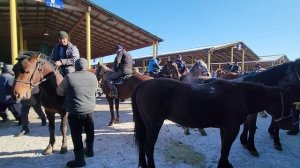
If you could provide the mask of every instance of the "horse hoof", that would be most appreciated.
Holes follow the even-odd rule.
[[[52,149],[45,149],[43,153],[41,154],[45,155],[49,155],[53,152]]]
[[[190,134],[189,130],[185,131],[184,132],[185,135],[190,135]]]
[[[259,157],[259,153],[256,151],[249,151],[252,156]]]
[[[203,136],[207,136],[207,134],[205,130],[203,129],[199,129],[200,134]]]
[[[282,146],[280,145],[274,145],[274,148],[279,151],[282,151]]]
[[[113,124],[113,122],[111,121],[106,125],[108,126],[112,126]]]
[[[119,121],[121,120],[118,119],[114,120],[115,125],[116,124],[121,122]]]
[[[68,150],[67,147],[62,147],[60,151],[60,154],[64,154],[67,153]]]

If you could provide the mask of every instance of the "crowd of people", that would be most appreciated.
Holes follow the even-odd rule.
[[[71,132],[71,135],[74,146],[74,150],[75,159],[67,162],[67,167],[81,167],[86,165],[85,156],[90,157],[94,156],[93,146],[94,142],[94,129],[93,112],[96,106],[95,93],[97,90],[97,80],[95,74],[88,71],[88,61],[84,58],[80,58],[80,53],[76,46],[69,41],[68,34],[64,31],[60,31],[58,34],[58,43],[54,46],[50,56],[54,63],[60,70],[64,78],[57,89],[57,94],[65,97],[65,107],[68,114],[68,119]],[[12,89],[15,81],[12,66],[4,63],[0,63],[0,115],[4,122],[8,120],[7,109],[12,112],[13,115],[18,122],[18,125],[22,125],[21,132],[16,136],[20,136],[29,133],[28,120],[28,116],[31,106],[33,108],[41,120],[42,126],[46,126],[46,117],[41,105],[39,97],[40,93],[39,86],[33,87],[30,99],[18,101],[12,95]],[[117,97],[118,95],[116,88],[114,84],[114,80],[120,77],[133,74],[133,59],[129,52],[121,45],[117,45],[115,49],[116,55],[113,65],[113,72],[106,79],[111,90],[110,95],[112,97]],[[293,113],[294,127],[286,133],[292,135],[297,135],[299,132],[299,120],[300,102],[294,102]],[[161,69],[161,61],[159,57],[150,59],[147,70],[150,75],[157,75]],[[175,62],[181,75],[186,75],[189,71],[186,66],[186,62],[182,60],[182,55],[178,54],[173,62]],[[232,64],[228,64],[225,70],[227,72],[241,73],[241,68],[236,61]],[[251,71],[256,72],[261,72],[261,65],[257,62]],[[86,148],[84,148],[82,137],[82,132],[86,133]]]

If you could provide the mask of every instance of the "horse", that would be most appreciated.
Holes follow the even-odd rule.
[[[111,119],[107,125],[111,127],[114,123],[118,123],[120,122],[119,115],[119,99],[126,99],[131,97],[131,94],[136,85],[144,81],[148,80],[153,79],[153,78],[147,75],[142,75],[136,74],[138,75],[132,75],[125,79],[123,83],[119,84],[115,83],[118,95],[118,97],[111,97],[109,96],[110,90],[106,79],[108,75],[112,73],[113,71],[105,65],[103,64],[98,63],[97,74],[96,76],[98,76],[100,81],[101,81],[100,87],[101,87],[103,92],[106,96],[107,102],[108,100],[111,115]],[[115,118],[114,111],[115,106],[116,116]]]
[[[165,65],[162,68],[157,74],[150,74],[147,72],[143,74],[148,75],[154,78],[159,78],[163,77],[166,78],[170,78],[179,80],[181,76],[180,72],[179,72],[177,64],[173,61],[167,61]]]
[[[138,148],[139,156],[138,162],[140,167],[155,167],[154,158],[154,147],[158,137],[159,132],[165,119],[170,120],[185,127],[200,128],[212,127],[220,129],[220,133],[222,145],[221,150],[221,156],[217,167],[224,167],[228,168],[232,167],[228,160],[229,153],[233,142],[236,138],[239,132],[240,126],[246,119],[249,114],[256,111],[260,111],[273,104],[278,104],[282,105],[283,111],[277,111],[271,114],[274,118],[279,119],[287,116],[288,106],[284,106],[282,102],[286,97],[280,88],[271,87],[250,83],[221,80],[216,80],[206,84],[199,85],[191,84],[169,79],[162,78],[160,79],[146,81],[137,86],[132,95],[132,103],[134,126],[134,132],[136,144]],[[280,126],[285,128],[288,123],[284,122],[280,122]],[[231,95],[230,100],[226,95]]]
[[[63,106],[64,106],[64,97],[56,95],[56,89],[60,83],[63,79],[63,77],[58,71],[55,66],[53,61],[51,61],[49,57],[41,53],[32,51],[27,51],[18,57],[18,62],[14,65],[13,69],[15,74],[15,83],[13,87],[13,94],[16,99],[26,99],[30,98],[32,88],[40,86],[40,99],[43,106],[49,122],[49,128],[50,138],[49,143],[43,153],[45,155],[52,153],[55,141],[55,114],[58,113],[61,118],[61,124],[60,128],[62,135],[62,144],[61,148],[60,153],[67,153],[67,113]]]
[[[270,68],[264,71],[259,72],[241,76],[233,80],[241,81],[245,81],[264,84],[264,85],[281,87],[285,89],[285,91],[289,93],[290,101],[288,102],[291,107],[292,102],[298,98],[300,94],[299,92],[300,80],[299,74],[300,60],[296,60],[296,61],[283,64]],[[244,124],[244,128],[242,133],[240,137],[240,141],[243,146],[254,156],[260,156],[255,146],[254,137],[256,129],[257,112],[248,116]],[[275,149],[282,150],[282,146],[280,142],[279,135],[279,128],[273,118],[272,121],[268,130],[268,131],[273,139]],[[282,109],[273,105],[266,110],[268,112],[276,110],[280,111]],[[290,121],[291,116],[285,119]],[[249,136],[247,135],[249,131]]]
[[[195,60],[195,62],[186,75],[181,77],[181,81],[189,83],[194,83],[192,82],[198,79],[207,79],[211,78],[211,75],[209,71],[206,63],[201,59],[199,60]],[[202,128],[198,128],[199,131],[202,136],[206,136],[207,135],[206,131]],[[183,127],[185,135],[190,135],[189,128],[187,127]]]

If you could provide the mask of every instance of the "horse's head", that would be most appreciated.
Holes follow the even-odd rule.
[[[111,72],[113,71],[104,64],[100,63],[98,63],[98,68],[97,66],[96,74],[98,81],[104,80],[102,79],[106,76],[104,75],[107,74],[107,72]]]
[[[220,78],[224,73],[225,75],[225,71],[219,68],[216,70],[217,77]]]
[[[206,63],[202,60],[195,60],[195,62],[192,67],[191,66],[190,73],[193,74],[191,75],[195,77],[206,76],[210,76],[210,72],[209,71]]]
[[[31,52],[32,55],[28,55],[24,54],[18,57],[18,62],[14,65],[13,70],[15,74],[15,83],[13,89],[13,93],[16,99],[27,99],[31,97],[31,92],[32,88],[33,88],[41,83],[44,79],[44,75],[49,72],[49,71],[43,68],[45,63],[45,60],[41,59],[41,53],[35,52],[33,53]]]
[[[170,77],[170,78],[179,80],[181,76],[180,72],[179,72],[177,64],[173,61],[168,61],[163,67],[161,71],[161,75],[163,76]]]

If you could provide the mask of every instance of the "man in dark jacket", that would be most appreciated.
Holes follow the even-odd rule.
[[[57,66],[61,67],[62,75],[64,76],[67,74],[75,71],[75,66],[74,68],[75,62],[78,58],[79,60],[80,54],[79,56],[79,51],[76,46],[69,42],[68,38],[68,34],[64,31],[60,31],[58,37],[59,37],[58,42],[59,40],[59,43],[55,45],[50,56]]]
[[[182,55],[178,54],[176,57],[175,63],[177,64],[178,68],[179,71],[181,75],[186,75],[187,71],[186,65],[185,61],[182,60]]]
[[[93,112],[96,105],[96,100],[95,95],[97,88],[97,80],[95,74],[92,73],[86,70],[88,64],[86,59],[80,58],[75,61],[75,72],[71,73],[64,77],[63,81],[60,84],[57,89],[57,94],[65,97],[66,105],[66,109],[69,114],[68,117],[72,140],[74,145],[75,160],[67,162],[67,167],[81,167],[86,165],[84,154],[88,157],[94,156],[93,146],[94,140],[94,131]],[[86,150],[83,149],[82,135],[83,129],[86,134]]]
[[[123,76],[132,74],[133,72],[132,68],[133,66],[133,61],[132,57],[121,45],[117,45],[116,48],[116,50],[117,56],[115,57],[113,70],[115,71],[109,75],[108,74],[107,81],[111,91],[110,96],[112,97],[116,97],[118,96],[117,91],[114,85],[114,80],[118,78]]]
[[[4,64],[3,67],[2,72],[0,76],[0,114],[4,121],[8,120],[7,115],[5,111],[8,108],[12,113],[15,118],[18,122],[18,125],[22,124],[21,123],[21,115],[20,117],[21,111],[21,103],[16,101],[12,96],[12,91],[14,83],[13,71],[12,70],[12,65],[10,65]]]
[[[47,122],[46,121],[46,117],[41,107],[41,103],[39,97],[39,95],[40,91],[39,86],[37,86],[33,88],[31,92],[31,96],[30,98],[25,100],[21,100],[22,107],[21,110],[22,124],[22,128],[20,132],[15,136],[21,136],[29,133],[29,129],[28,125],[29,123],[28,116],[30,109],[30,107],[33,107],[34,110],[37,114],[41,120],[42,126],[45,126]]]

